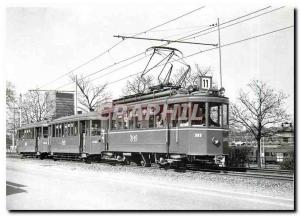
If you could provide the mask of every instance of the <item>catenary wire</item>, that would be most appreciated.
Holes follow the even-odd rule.
[[[264,36],[281,31],[294,27],[293,25],[291,26],[290,26],[282,28],[265,33],[257,35],[240,40],[236,41],[221,45],[221,47],[225,47],[239,43],[243,42],[260,37]],[[218,47],[212,47],[214,48],[207,49],[202,51],[196,52],[187,56],[181,58],[184,59],[185,59],[202,53],[211,51],[215,49],[218,49]],[[133,76],[135,76],[142,73],[144,71],[140,71],[140,72],[133,74],[130,75],[114,81],[106,83],[108,84],[106,85],[110,85],[120,81],[124,80]]]
[[[73,69],[53,80],[45,84],[38,88],[39,89],[40,89],[51,84],[64,77],[72,73],[82,67],[99,58],[105,54],[110,52],[110,50],[111,50],[123,42],[125,40],[120,40],[108,49],[96,56],[81,64]],[[202,6],[184,14],[174,18],[168,21],[153,27],[148,29],[148,30],[138,33],[132,36],[137,36],[139,35],[147,32],[165,25],[179,19],[195,12],[204,8],[206,6]]]
[[[227,21],[219,25],[223,25],[237,20],[245,17],[259,12],[267,9],[271,7],[269,6],[255,11],[253,11],[245,15],[238,17],[235,18]],[[82,78],[90,77],[90,76],[100,72],[113,66],[117,64],[113,64],[111,65],[110,65],[91,74],[84,77]],[[132,56],[132,58],[130,57],[120,61],[118,62],[125,62],[123,61],[129,60],[135,57],[144,53],[145,52],[141,52],[136,55]],[[71,84],[74,82],[70,82],[66,84],[57,88],[57,89],[61,89],[60,88]],[[203,32],[211,29],[215,27],[212,27],[199,32]],[[177,40],[182,40],[186,37],[191,36],[189,35],[188,35],[184,37]],[[171,43],[165,43],[161,45],[164,46]],[[272,12],[276,10],[277,9],[273,10],[272,11]]]

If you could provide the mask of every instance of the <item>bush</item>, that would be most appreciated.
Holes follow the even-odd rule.
[[[10,149],[10,147],[12,144],[12,140],[11,136],[7,135],[6,136],[6,149]]]
[[[280,169],[285,170],[294,170],[294,157],[290,157],[292,158],[288,158],[284,160],[284,161],[279,164],[280,165]]]
[[[242,146],[240,147],[230,147],[229,150],[228,166],[231,167],[245,167],[248,162],[248,155],[251,150],[251,148],[250,147]]]

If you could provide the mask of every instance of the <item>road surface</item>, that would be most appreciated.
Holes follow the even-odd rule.
[[[75,168],[58,167],[52,164],[42,164],[38,159],[34,163],[19,159],[19,160],[7,158],[7,175],[6,179],[7,193],[7,209],[12,210],[103,210],[252,210],[274,210],[278,209],[293,210],[293,199],[278,197],[274,197],[256,194],[256,195],[245,192],[230,192],[224,190],[207,188],[203,185],[189,185],[180,183],[163,181],[150,181],[139,175],[133,175],[126,173],[118,173],[102,172],[90,170],[82,170]]]

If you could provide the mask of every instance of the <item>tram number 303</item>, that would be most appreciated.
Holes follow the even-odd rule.
[[[137,134],[135,135],[130,134],[130,142],[137,142],[138,141],[138,137]]]

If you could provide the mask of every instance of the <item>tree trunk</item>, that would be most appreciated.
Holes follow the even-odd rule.
[[[260,138],[261,137],[257,138],[257,152],[258,156],[257,154],[257,160],[258,168],[261,168],[261,145]]]

